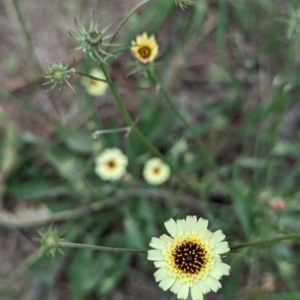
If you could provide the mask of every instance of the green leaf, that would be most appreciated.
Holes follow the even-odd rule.
[[[125,233],[127,237],[128,241],[129,240],[132,247],[141,248],[145,248],[145,244],[142,232],[141,233],[141,229],[137,223],[131,216],[127,216],[127,217],[124,222],[125,228]]]
[[[43,199],[47,197],[56,197],[69,194],[72,192],[68,185],[62,184],[58,184],[54,182],[43,180],[39,181],[31,181],[20,183],[15,184],[11,184],[7,186],[7,194],[17,197],[30,199],[35,200]]]
[[[1,157],[0,162],[0,175],[2,174],[7,176],[8,174],[17,162],[17,150],[20,143],[20,136],[19,132],[14,124],[10,118],[2,111],[0,106],[0,124],[4,124],[5,129],[5,133],[1,138],[0,143],[1,147],[0,152]]]
[[[89,134],[86,133],[73,128],[61,127],[58,132],[59,135],[65,144],[67,146],[72,150],[76,152],[83,153],[91,153],[93,150],[93,143],[91,139]]]
[[[250,218],[250,210],[247,204],[249,200],[248,197],[250,192],[249,187],[245,185],[242,181],[238,179],[234,179],[229,186],[230,191],[232,195],[233,201],[233,206],[236,216],[240,223],[244,232],[245,236],[249,237],[251,233]]]
[[[100,279],[104,278],[106,274],[107,270],[113,267],[114,261],[110,254],[105,252],[95,252],[92,250],[83,249],[85,250],[77,250],[74,256],[70,270],[72,280],[74,289],[72,299],[77,300],[82,299],[82,297],[88,293],[100,283]]]

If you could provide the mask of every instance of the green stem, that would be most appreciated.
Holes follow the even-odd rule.
[[[109,247],[93,245],[65,242],[60,241],[58,246],[65,247],[88,249],[101,251],[116,252],[138,253],[146,254],[147,250],[138,249],[126,248],[121,248]],[[285,240],[289,240],[297,238],[300,238],[300,233],[292,233],[294,234],[289,234],[282,236],[277,237],[264,240],[257,241],[245,243],[235,246],[231,247],[231,250],[236,250],[248,247],[252,247],[265,245]]]
[[[91,79],[91,80],[105,82],[103,83],[108,83],[107,80],[103,79],[93,76],[90,75],[79,71],[76,71],[75,74],[85,77],[87,77]],[[116,86],[129,89],[140,90],[149,90],[153,88],[154,87],[146,87],[132,86],[122,85],[118,85]]]
[[[68,210],[57,212],[44,216],[39,216],[29,219],[22,220],[17,215],[11,214],[6,218],[0,214],[0,226],[8,228],[12,228],[27,229],[33,227],[41,226],[57,222],[66,221],[86,216],[96,212],[102,211],[115,205],[118,205],[127,200],[127,198],[145,196],[161,203],[161,201],[174,203],[178,205],[182,205],[193,210],[197,208],[198,209],[204,210],[203,203],[200,199],[177,191],[173,192],[159,188],[147,188],[133,187],[124,189],[117,190],[115,196],[103,200],[99,200],[90,204]]]
[[[292,70],[296,52],[295,47],[295,43],[291,42],[288,49],[287,54],[287,60],[286,60],[283,72],[283,80],[284,84],[280,88],[279,95],[275,98],[274,103],[274,108],[272,112],[273,119],[273,123],[270,130],[270,152],[272,152],[278,139],[278,131],[280,127],[281,122],[282,122],[285,111],[285,107],[287,100],[286,93],[284,90],[284,86],[288,81],[288,79]],[[272,172],[274,169],[274,165],[272,162],[274,156],[271,153],[268,157],[267,164],[266,176],[267,186],[271,184],[270,183],[272,178]]]
[[[185,179],[181,174],[179,170],[177,170],[169,160],[150,142],[148,140],[136,126],[127,109],[120,97],[116,88],[114,84],[113,84],[109,74],[107,71],[105,64],[99,61],[100,65],[101,68],[106,78],[112,92],[120,109],[123,116],[128,125],[132,128],[132,130],[146,146],[147,147],[156,155],[168,164],[181,181],[183,183],[188,187],[195,192],[200,196],[201,196],[201,194],[197,188],[192,184]]]
[[[114,252],[118,252],[137,253],[147,253],[147,250],[136,249],[128,248],[120,248],[110,247],[100,246],[85,244],[74,243],[66,242],[59,242],[59,246],[64,247],[79,248],[84,249],[88,249],[101,251]]]
[[[253,247],[271,244],[272,243],[278,242],[280,241],[293,239],[300,238],[300,233],[291,233],[293,234],[289,234],[281,236],[280,236],[273,238],[251,242],[243,243],[242,244],[230,247],[231,250],[236,250],[248,247]]]
[[[76,71],[75,74],[85,77],[87,77],[91,79],[96,81],[100,81],[106,83],[107,83],[107,80],[103,79],[93,76],[90,75],[82,72]]]
[[[198,134],[193,127],[189,124],[185,118],[181,113],[178,108],[174,103],[169,96],[167,91],[166,90],[160,83],[153,69],[147,69],[148,76],[150,77],[158,87],[161,93],[168,104],[172,110],[175,114],[191,133],[197,144],[202,154],[206,155],[206,160],[203,161],[208,161],[208,162],[213,169],[218,171],[218,167],[215,162],[212,155],[210,153],[206,147],[200,139],[199,140]]]

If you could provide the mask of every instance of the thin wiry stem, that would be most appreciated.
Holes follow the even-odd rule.
[[[161,93],[168,104],[172,110],[175,114],[191,133],[197,144],[202,154],[206,156],[207,160],[210,165],[214,170],[218,170],[218,167],[215,162],[210,152],[199,138],[197,133],[193,127],[189,124],[176,105],[174,104],[165,88],[161,85],[153,69],[152,70],[148,69],[148,75],[154,82],[158,87]]]
[[[89,205],[49,214],[45,216],[41,215],[27,219],[21,219],[17,216],[11,214],[7,216],[0,212],[0,226],[8,228],[27,228],[36,227],[57,222],[70,220],[82,217],[93,213],[102,211],[105,209],[118,205],[132,197],[141,196],[149,197],[155,201],[170,201],[179,205],[190,207],[192,209],[204,209],[201,199],[182,193],[182,194],[178,192],[174,193],[164,189],[158,188],[157,189],[151,188],[151,189],[137,187],[121,189],[112,197],[104,200],[99,200],[90,204]]]
[[[103,82],[108,83],[106,79],[99,78],[88,74],[82,72],[76,71],[75,74],[77,74],[81,76],[87,77],[91,79],[96,81],[100,81]]]
[[[77,71],[74,73],[84,77],[87,77],[93,80],[107,83],[109,82],[105,79],[102,79],[82,72]],[[131,86],[123,85],[118,85],[120,84],[116,85],[118,87],[130,89],[137,90],[150,90],[154,88],[152,86],[148,87]]]
[[[121,29],[127,21],[131,16],[131,15],[135,13],[136,9],[137,10],[146,3],[150,1],[151,0],[146,0],[138,4],[134,7],[133,8],[123,20],[118,27],[115,33],[113,34],[111,39],[110,42],[112,44],[115,38]],[[107,52],[109,49],[109,47],[107,47],[106,50]]]
[[[112,252],[116,252],[139,253],[143,253],[143,254],[147,253],[147,250],[136,249],[128,248],[120,248],[110,247],[100,246],[85,244],[74,243],[64,242],[59,242],[59,246],[64,247],[79,248],[84,249],[88,249],[102,251]]]
[[[128,126],[127,127],[123,127],[110,129],[104,129],[95,131],[92,133],[92,137],[96,137],[96,136],[105,134],[121,132],[126,132],[126,135],[124,136],[128,137],[130,133],[132,128]]]
[[[100,61],[100,66],[107,80],[111,90],[114,96],[123,116],[128,125],[132,127],[132,130],[145,145],[149,150],[160,158],[168,164],[183,184],[188,187],[195,192],[201,197],[201,194],[197,187],[195,186],[184,178],[179,170],[157,149],[143,134],[136,126],[121,98],[114,84],[113,83],[107,70],[105,64]]]
[[[126,248],[120,248],[110,247],[91,245],[87,244],[83,244],[64,242],[59,242],[59,246],[64,247],[81,248],[95,250],[113,252],[118,252],[139,253],[147,253],[147,250],[138,249]],[[269,244],[285,240],[300,238],[300,233],[292,233],[294,234],[289,234],[282,236],[277,237],[264,240],[245,243],[235,246],[231,247],[231,251],[233,250],[237,250],[242,248],[260,246]]]
[[[289,234],[272,238],[267,239],[263,240],[255,241],[251,242],[243,243],[242,244],[230,247],[231,250],[236,250],[244,248],[251,247],[262,246],[277,242],[285,240],[288,240],[300,238],[300,233],[291,233],[293,234]]]

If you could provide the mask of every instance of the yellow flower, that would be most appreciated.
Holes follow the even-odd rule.
[[[90,78],[86,77],[82,77],[81,79],[81,83],[85,86],[88,93],[89,94],[93,96],[100,96],[104,94],[108,86],[109,85],[105,82],[97,80],[94,80]],[[89,72],[89,76],[90,75],[97,78],[104,79],[105,81],[105,77],[102,71],[98,69],[93,69]]]
[[[225,237],[221,230],[213,232],[207,229],[208,221],[204,219],[193,216],[187,216],[186,219],[176,220],[170,219],[164,224],[171,237],[165,234],[158,238],[153,237],[149,245],[155,250],[148,250],[148,260],[154,261],[155,267],[159,269],[154,274],[156,280],[161,288],[165,291],[169,289],[176,294],[178,299],[187,299],[190,293],[193,300],[203,300],[203,295],[211,291],[217,292],[221,287],[220,278],[225,275],[229,275],[230,266],[222,262],[220,255],[229,251],[228,242],[224,241]]]
[[[156,57],[158,53],[158,44],[157,44],[154,36],[153,35],[149,37],[148,37],[147,33],[143,33],[143,34],[136,37],[136,40],[131,42],[132,44],[131,50],[134,56],[141,62],[145,64],[148,63],[153,62]]]
[[[149,159],[145,164],[143,172],[143,176],[146,181],[150,184],[154,185],[158,185],[163,183],[169,179],[171,171],[169,166],[167,165],[159,158],[154,157],[154,158]]]
[[[124,155],[120,149],[115,148],[111,148],[109,149],[105,149],[100,155],[96,157],[95,164],[96,162],[95,171],[95,172],[101,179],[109,181],[114,181],[118,180],[125,174],[127,165],[128,165],[128,160],[127,156]]]

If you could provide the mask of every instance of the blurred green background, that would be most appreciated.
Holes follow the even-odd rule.
[[[210,168],[189,132],[177,118],[149,80],[139,73],[129,76],[134,60],[129,51],[122,52],[109,64],[109,71],[128,110],[142,132],[172,163],[187,181],[198,189],[198,194],[186,187],[174,174],[168,182],[158,187],[149,186],[142,177],[143,164],[153,155],[134,134],[112,133],[92,140],[91,135],[95,130],[127,126],[109,90],[101,97],[90,96],[76,74],[69,79],[76,93],[65,84],[59,92],[57,88],[46,93],[45,80],[41,76],[49,61],[61,61],[86,73],[98,65],[80,52],[71,52],[77,44],[68,34],[68,30],[75,29],[74,17],[80,15],[87,27],[94,12],[96,21],[103,15],[99,28],[113,22],[112,31],[138,1],[98,0],[39,1],[1,0],[0,5],[1,68],[0,75],[0,227],[0,298],[4,300],[67,299],[77,300],[114,299],[175,299],[174,294],[162,292],[153,280],[154,267],[144,256],[64,248],[65,256],[58,255],[54,258],[37,256],[38,244],[34,239],[39,228],[55,224],[68,241],[98,245],[147,249],[151,237],[165,233],[163,222],[174,216],[195,215],[209,219],[211,230],[222,229],[231,245],[300,231],[300,156],[299,133],[300,115],[299,90],[300,76],[299,72],[300,54],[299,47],[300,15],[290,13],[297,10],[298,1],[266,0],[195,0],[195,5],[181,11],[172,0],[150,1],[132,16],[117,37],[117,41],[127,44],[143,31],[155,34],[160,52],[156,69],[160,79],[178,108],[195,130],[214,159],[217,168]],[[300,299],[299,284],[299,241],[289,241],[262,248],[250,248],[229,254],[225,260],[231,267],[231,275],[222,279],[223,288],[216,294],[207,294],[204,299]],[[94,172],[94,158],[104,148],[119,147],[129,158],[128,172],[120,182],[110,183],[102,181]]]

